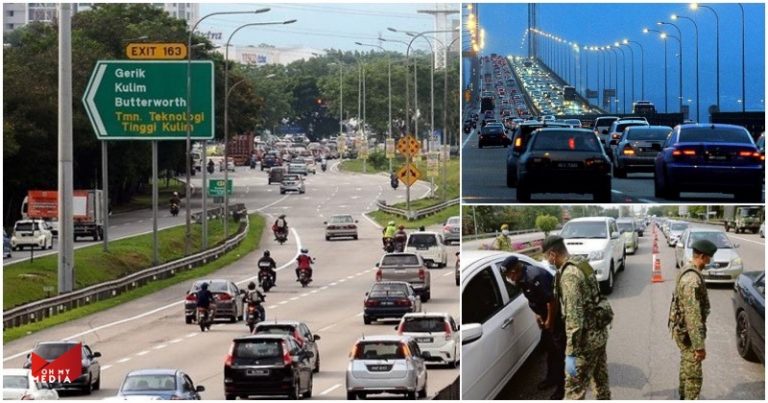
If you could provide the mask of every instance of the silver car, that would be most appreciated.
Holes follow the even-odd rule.
[[[444,224],[442,232],[444,241],[446,245],[453,242],[460,243],[461,227],[461,220],[460,216],[453,216],[448,218]]]
[[[742,259],[736,250],[740,245],[732,243],[725,232],[720,229],[698,228],[689,228],[683,232],[675,247],[675,253],[676,267],[681,268],[691,260],[693,253],[691,245],[694,242],[701,239],[706,239],[714,243],[718,247],[717,251],[711,260],[710,265],[701,272],[705,282],[710,283],[734,283],[738,277],[743,271],[743,263]]]
[[[619,218],[615,220],[622,237],[624,237],[625,243],[625,252],[628,254],[635,254],[636,251],[639,245],[638,235],[634,218]]]
[[[358,239],[358,230],[357,225],[358,221],[348,214],[343,214],[339,215],[334,215],[329,218],[329,220],[324,222],[325,226],[325,239],[328,240],[335,237],[351,237],[354,239]]]
[[[403,394],[408,399],[425,398],[427,394],[427,370],[424,358],[431,356],[427,353],[422,353],[416,341],[411,336],[366,336],[357,340],[353,349],[346,373],[347,400],[354,400],[359,397],[363,398],[370,394],[388,393],[393,394]]]
[[[289,191],[297,192],[301,194],[305,194],[305,187],[303,179],[300,175],[292,174],[286,174],[283,179],[280,186],[280,193],[284,194]]]
[[[670,221],[667,239],[667,243],[669,247],[674,247],[680,239],[681,236],[686,229],[688,229],[689,225],[687,222],[679,221]]]

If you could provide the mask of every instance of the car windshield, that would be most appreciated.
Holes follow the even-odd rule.
[[[605,222],[568,222],[563,228],[560,234],[560,236],[566,239],[593,238],[598,239],[607,238],[607,227]]]
[[[411,265],[418,265],[419,261],[417,256],[413,254],[400,254],[396,255],[387,255],[383,257],[380,266],[388,266]]]
[[[32,351],[37,355],[44,359],[49,361],[57,358],[74,347],[76,347],[76,344],[59,343],[51,344],[46,343],[39,345]]]
[[[563,130],[564,131],[545,131],[537,132],[533,139],[531,146],[531,150],[564,151],[576,151],[597,152],[601,150],[596,137],[592,133]]]
[[[329,222],[335,224],[353,223],[354,221],[352,217],[350,216],[332,216]]]
[[[627,222],[617,222],[617,225],[620,232],[632,232],[635,230],[634,225],[633,223]]]
[[[295,330],[293,326],[285,325],[261,325],[256,328],[255,333],[264,334],[292,335],[293,335]]]
[[[402,289],[395,290],[381,289],[375,289],[369,293],[368,298],[384,298],[388,297],[393,298],[407,298],[407,293]]]
[[[435,235],[431,234],[413,234],[408,238],[408,242],[407,246],[411,247],[430,247],[437,246],[437,242],[435,238]]]
[[[31,231],[38,230],[39,228],[38,224],[33,222],[20,222],[15,225],[15,230],[18,231]]]
[[[357,344],[354,359],[361,359],[382,360],[391,359],[402,359],[406,357],[400,342],[394,341],[368,342],[364,341]]]
[[[388,292],[393,293],[391,292],[396,292],[404,294],[407,294],[407,284],[391,283],[376,283],[372,288],[369,294],[370,295],[377,293],[381,294],[382,293],[386,294]]]
[[[631,122],[629,123],[617,123],[616,125],[616,129],[615,131],[620,133],[624,131],[626,128],[636,126],[648,126],[648,124],[646,123],[635,122]]]
[[[425,333],[444,332],[445,330],[445,319],[442,317],[409,317],[404,319],[402,331],[407,332]]]
[[[753,208],[755,209],[746,209],[742,208],[740,211],[740,216],[743,217],[748,217],[755,216],[759,213],[759,209]]]
[[[641,141],[650,141],[652,140],[661,141],[665,140],[671,131],[671,128],[657,129],[651,129],[640,128],[636,129],[631,129],[627,131],[626,137],[628,140]]]
[[[238,358],[238,360],[259,359],[268,358],[278,358],[283,356],[282,340],[272,339],[270,340],[257,340],[237,342],[234,351],[234,356]]]
[[[502,127],[497,126],[493,125],[495,126],[486,126],[483,130],[483,134],[499,134],[503,133],[503,131]]]
[[[688,228],[688,224],[686,223],[674,223],[670,225],[670,230],[673,231],[683,231]]]
[[[732,244],[725,233],[722,232],[707,231],[703,232],[691,232],[689,237],[687,246],[690,248],[694,242],[701,239],[705,239],[710,241],[715,244],[718,249],[728,249],[733,248]]]
[[[164,374],[155,374],[151,375],[133,375],[127,377],[120,391],[172,391],[176,390],[176,381],[175,376]]]
[[[447,220],[447,225],[459,225],[460,223],[460,218],[458,217],[452,217]]]
[[[212,292],[227,292],[228,290],[227,283],[223,281],[215,281],[211,282],[208,282],[208,290]],[[196,282],[193,286],[192,292],[196,292],[200,290],[200,287],[203,282]]]
[[[753,144],[752,140],[748,132],[742,128],[718,128],[712,129],[708,127],[697,127],[693,128],[687,128],[680,131],[679,142],[694,142],[727,143],[734,143]]]
[[[3,375],[3,389],[29,389],[29,381],[27,376],[21,375]]]

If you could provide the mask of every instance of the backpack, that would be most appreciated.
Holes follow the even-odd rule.
[[[583,274],[587,283],[587,287],[593,295],[592,304],[587,307],[587,311],[594,319],[594,324],[597,329],[603,329],[611,325],[614,315],[612,308],[609,302],[600,292],[598,283],[594,275],[593,269],[586,260],[576,261],[569,259],[566,265],[571,264],[580,270]],[[560,287],[559,282],[560,276],[558,276],[557,284],[558,292]]]

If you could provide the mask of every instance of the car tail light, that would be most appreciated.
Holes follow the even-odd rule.
[[[519,137],[515,139],[515,143],[514,145],[515,149],[519,149],[522,148],[522,139],[523,138]]]
[[[410,300],[406,298],[401,298],[403,299],[399,299],[394,303],[398,306],[410,306],[412,305]]]
[[[444,326],[445,338],[446,341],[450,341],[452,338],[452,330],[450,325],[448,322],[444,322]]]
[[[451,230],[450,226],[447,225],[443,227],[443,232],[450,232]]]
[[[283,351],[283,363],[285,366],[289,366],[292,364],[292,360],[289,351],[287,344],[284,340],[282,343]]]
[[[398,329],[397,331],[398,335],[402,335],[404,331],[404,322],[401,322],[399,325]]]
[[[358,348],[357,344],[354,344],[350,352],[350,358],[354,358],[356,357]]]
[[[412,357],[412,354],[410,350],[407,345],[408,344],[401,343],[400,346],[403,352],[403,355],[406,357]]]
[[[422,268],[420,268],[419,271],[419,279],[423,281],[426,277],[426,271]]]
[[[379,301],[377,300],[366,300],[364,304],[367,307],[374,307],[379,305]]]
[[[739,157],[743,157],[748,158],[752,157],[758,159],[764,160],[764,156],[759,153],[760,152],[748,150],[743,150],[738,153]]]
[[[692,157],[696,156],[696,150],[690,149],[675,149],[672,153],[672,155],[678,157],[685,156]]]
[[[376,281],[381,281],[382,279],[382,272],[379,268],[376,273]]]
[[[235,344],[236,343],[232,342],[228,353],[225,359],[225,367],[231,367],[233,363],[233,355]]]
[[[216,297],[217,295],[219,301],[229,301],[233,298],[232,297],[230,294],[226,293],[222,293],[220,294],[216,294]]]
[[[197,297],[195,293],[191,293],[186,296],[186,301],[193,302],[197,300]]]
[[[613,133],[611,136],[612,139],[616,140],[620,138],[621,137],[621,133]]]

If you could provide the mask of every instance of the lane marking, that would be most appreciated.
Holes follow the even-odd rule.
[[[328,330],[336,326],[336,323],[332,323],[334,324],[331,324],[318,330],[317,332],[320,332]]]
[[[162,349],[168,346],[165,344],[161,344],[152,348],[158,350],[160,349]]]
[[[450,275],[452,275],[456,274],[452,272],[448,272],[444,274],[441,276],[446,277]]]
[[[126,358],[121,359],[116,362],[119,363],[124,363],[132,359],[130,357],[126,357]]]
[[[301,295],[301,297],[305,297],[309,295],[309,293],[305,293]]]
[[[314,294],[318,292],[318,290],[314,290],[310,292],[310,294]]]
[[[142,356],[147,354],[150,352],[147,350],[143,350],[145,351],[142,351],[138,353],[135,354],[138,356]]]
[[[358,317],[363,316],[364,313],[362,312],[359,313],[354,316]]]
[[[290,301],[294,301],[299,299],[299,297],[294,297],[290,298]]]
[[[272,305],[267,308],[269,309],[274,309],[278,307],[277,305]]]
[[[336,282],[332,282],[334,283],[329,284],[329,286],[335,286],[339,283]]]
[[[283,301],[279,303],[279,305],[283,305],[288,303],[287,299],[286,301]]]
[[[105,365],[101,367],[102,372],[103,371],[108,369],[112,367],[112,365]]]
[[[469,134],[465,140],[462,145],[462,149],[465,148],[465,147],[474,134],[475,132],[475,130],[472,130]]]
[[[321,290],[325,290],[329,288],[328,286],[323,286],[325,287],[321,287]]]
[[[258,211],[262,211],[266,209],[279,203],[288,198],[287,194],[286,196],[283,197],[274,202],[257,209],[255,210]]]
[[[196,336],[200,334],[201,333],[194,332],[196,333],[190,333],[185,336],[187,338],[195,337]]]
[[[326,395],[338,388],[341,387],[341,384],[337,384],[333,386],[320,393],[321,397],[323,395]]]
[[[374,226],[379,229],[383,229],[384,227],[380,225],[369,217],[364,213],[360,215],[365,219],[365,220],[369,222]]]
[[[338,280],[338,283],[342,283],[346,281],[346,279],[342,279]]]
[[[170,343],[178,343],[182,341],[184,341],[180,338],[176,338],[178,339],[171,340]]]
[[[741,240],[753,243],[764,246],[765,244],[764,242],[760,242],[749,239],[736,236],[732,235],[727,235],[730,237]]]

